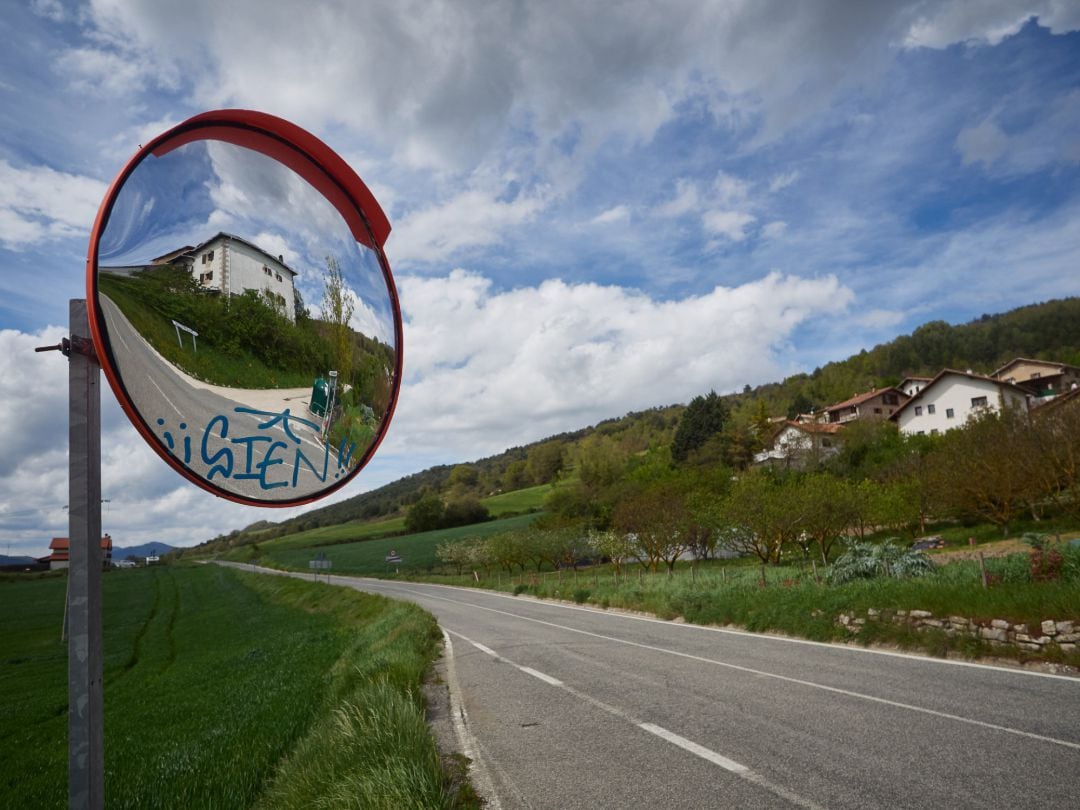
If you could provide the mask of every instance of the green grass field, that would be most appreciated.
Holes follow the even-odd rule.
[[[373,807],[455,807],[422,714],[419,681],[437,651],[437,628],[432,618],[414,606],[294,579],[245,574],[213,565],[112,572],[104,578],[104,654],[106,749],[106,803],[110,808]],[[66,804],[67,725],[66,645],[60,642],[64,578],[0,582],[0,609],[4,617],[0,639],[0,808],[61,807]]]
[[[397,569],[404,573],[429,571],[442,564],[435,555],[437,545],[443,541],[488,536],[499,532],[525,528],[539,516],[534,513],[468,526],[352,543],[325,545],[273,547],[270,542],[260,546],[262,563],[288,569],[307,570],[309,561],[321,552],[332,562],[332,573],[377,576],[391,574]],[[384,560],[390,550],[395,550],[403,559],[399,565],[389,564]]]
[[[487,507],[493,516],[497,517],[510,513],[521,513],[542,509],[546,498],[553,488],[551,484],[541,485],[499,494],[482,499],[481,503]]]

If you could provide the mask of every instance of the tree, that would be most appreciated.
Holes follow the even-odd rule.
[[[614,569],[614,573],[617,579],[621,574],[623,565],[633,552],[633,545],[629,535],[616,531],[609,530],[590,532],[587,538],[588,545],[593,554],[599,559],[605,559],[609,560]]]
[[[479,481],[479,473],[475,465],[469,464],[459,464],[454,467],[448,478],[448,483],[452,492],[460,498],[468,491],[476,488]]]
[[[941,445],[929,458],[930,475],[936,489],[943,494],[945,504],[957,513],[981,517],[999,526],[1005,535],[1019,508],[1037,498],[1039,482],[1029,476],[1018,461],[1016,450],[1027,415],[1009,408],[998,411],[987,411],[978,415],[961,428],[946,433]]]
[[[502,485],[505,490],[511,491],[523,488],[529,486],[531,482],[528,474],[526,462],[523,460],[516,460],[509,463],[506,468],[502,478]]]
[[[677,560],[688,548],[688,530],[691,524],[691,517],[680,494],[670,483],[659,483],[625,495],[618,503],[611,519],[616,530],[633,536],[632,540],[635,553],[642,565],[655,572],[662,560],[671,572]]]
[[[594,494],[611,486],[618,480],[625,470],[629,459],[629,454],[612,438],[601,435],[593,435],[582,440],[577,453],[577,470],[581,483],[586,490]]]
[[[564,447],[562,442],[555,440],[551,440],[533,446],[528,450],[527,468],[532,479],[536,484],[550,483],[562,469],[564,462]]]
[[[344,281],[339,262],[334,256],[328,255],[325,259],[327,270],[324,279],[324,287],[322,305],[322,319],[329,326],[333,357],[340,380],[344,382],[351,379],[352,363],[352,331],[349,325],[354,311],[354,303],[353,294]]]
[[[467,496],[446,502],[439,528],[447,528],[459,526],[465,526],[487,521],[491,519],[491,514],[487,507],[474,496]]]
[[[413,533],[435,530],[442,527],[445,509],[442,499],[436,493],[427,493],[420,498],[407,512],[405,520],[405,527],[408,532]]]
[[[713,390],[708,395],[695,397],[688,405],[682,416],[671,445],[672,459],[678,463],[684,462],[692,451],[702,446],[712,437],[723,432],[728,418],[727,408],[723,401]]]
[[[721,542],[743,553],[752,553],[764,563],[779,564],[783,547],[794,541],[801,531],[805,518],[803,507],[795,497],[796,484],[782,484],[765,473],[753,472],[742,475],[733,486],[720,511],[725,531],[721,533]]]

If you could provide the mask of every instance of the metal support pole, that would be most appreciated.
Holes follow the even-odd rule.
[[[104,756],[101,592],[102,558],[100,431],[100,369],[90,344],[86,300],[74,299],[69,302],[72,349],[69,355],[69,585],[68,714],[69,746],[69,809],[74,810],[100,810],[104,804]]]

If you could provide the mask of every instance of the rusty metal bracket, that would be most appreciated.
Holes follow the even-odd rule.
[[[95,347],[92,339],[73,335],[71,338],[63,338],[59,344],[34,348],[36,352],[59,351],[66,357],[70,357],[72,352],[89,357],[93,361],[97,362],[97,356]]]

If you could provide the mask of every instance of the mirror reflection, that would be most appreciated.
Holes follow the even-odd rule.
[[[96,289],[108,353],[138,417],[176,464],[221,491],[257,501],[278,502],[311,498],[353,472],[379,432],[393,397],[395,358],[393,306],[376,248],[357,242],[340,213],[299,174],[259,152],[220,141],[196,141],[140,162],[121,187],[98,244]]]

